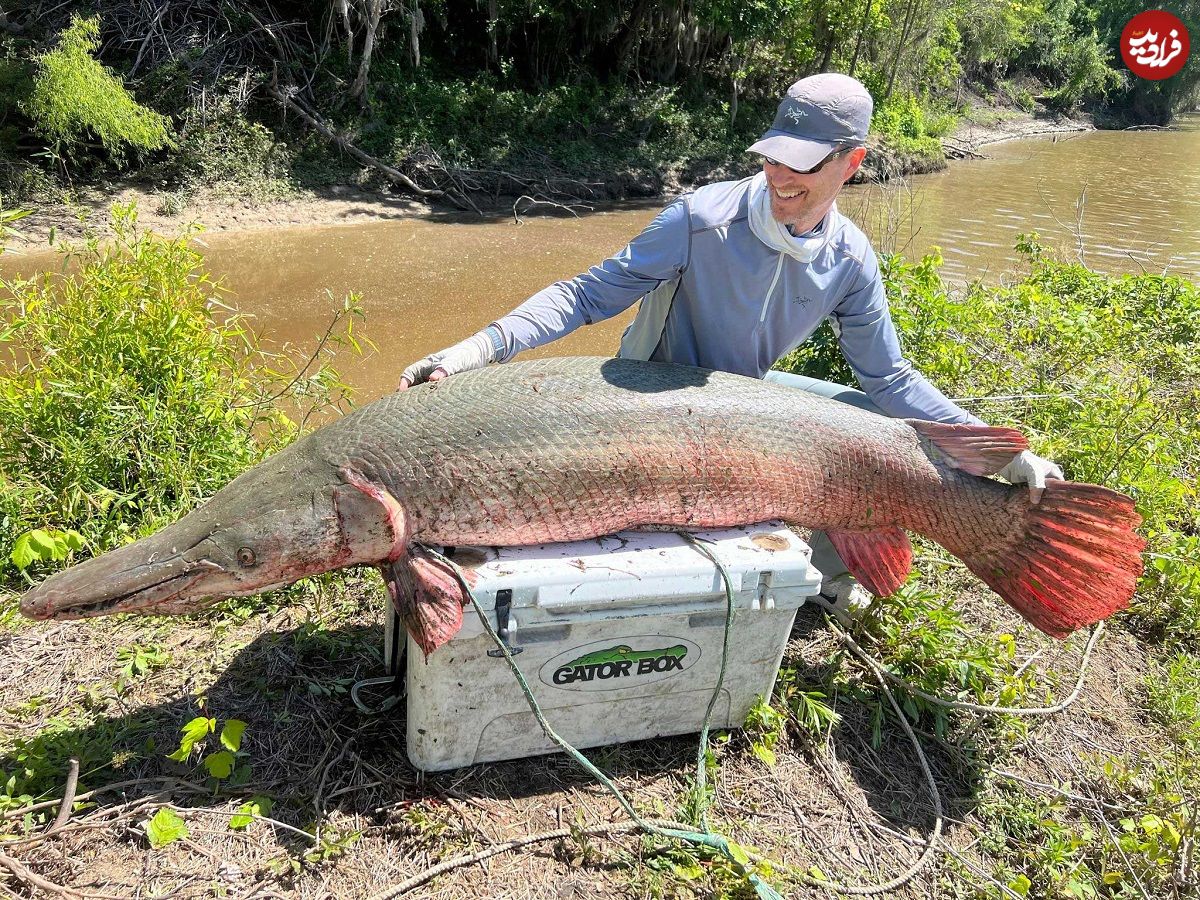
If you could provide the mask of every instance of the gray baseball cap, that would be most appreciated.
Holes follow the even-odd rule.
[[[813,168],[834,150],[850,146],[857,147],[865,144],[873,109],[872,97],[860,81],[842,74],[822,73],[795,82],[780,103],[772,127],[747,151],[770,157],[792,168],[803,171]]]

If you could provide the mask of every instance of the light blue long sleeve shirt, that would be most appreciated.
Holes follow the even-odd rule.
[[[777,360],[809,338],[825,317],[831,319],[842,351],[864,392],[888,415],[952,423],[982,423],[949,400],[905,359],[888,307],[877,259],[864,233],[833,208],[822,224],[829,237],[812,262],[804,263],[768,247],[750,230],[747,208],[750,179],[708,185],[671,203],[619,253],[576,277],[547,287],[495,323],[504,335],[507,350],[504,359],[620,313],[662,284],[675,285],[659,340],[650,358],[762,378]]]

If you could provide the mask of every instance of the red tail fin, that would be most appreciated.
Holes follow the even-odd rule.
[[[1128,606],[1144,566],[1140,556],[1146,542],[1133,530],[1141,521],[1130,498],[1106,488],[1090,484],[1050,480],[1039,504],[1028,507],[1024,533],[1016,545],[994,554],[972,553],[963,557],[969,568],[1036,627],[1054,637],[1065,638],[1071,631],[1100,620]]]

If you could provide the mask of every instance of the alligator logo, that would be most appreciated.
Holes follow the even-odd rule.
[[[542,678],[559,687],[580,687],[603,690],[619,688],[656,680],[683,671],[688,667],[691,645],[682,643],[650,649],[636,649],[623,643],[586,652],[580,655],[564,654],[543,669]]]

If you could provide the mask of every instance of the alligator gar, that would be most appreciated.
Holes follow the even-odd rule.
[[[908,576],[913,558],[906,530],[939,542],[1037,628],[1059,638],[1128,605],[1142,569],[1139,518],[1130,499],[1104,486],[1052,480],[1035,506],[1027,488],[984,477],[1000,469],[1028,444],[1016,429],[890,419],[801,391],[736,375],[664,363],[592,358],[557,358],[489,367],[389,395],[302,438],[238,477],[202,506],[155,534],[59,572],[22,596],[21,610],[31,618],[74,618],[119,612],[186,613],[223,597],[258,593],[315,574],[352,565],[378,565],[409,631],[427,654],[450,638],[461,624],[464,595],[456,579],[422,550],[423,545],[520,545],[583,539],[639,527],[705,529],[777,519],[826,531],[853,575],[876,596],[892,594]]]

